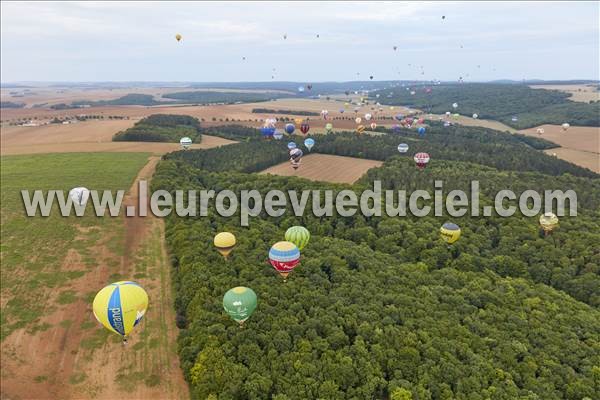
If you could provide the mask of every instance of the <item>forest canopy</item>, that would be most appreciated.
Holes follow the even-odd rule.
[[[118,133],[113,136],[113,141],[135,141],[158,142],[174,142],[178,143],[182,137],[190,137],[194,143],[199,143],[201,139],[201,130],[199,121],[194,117],[183,115],[159,114],[153,114],[135,123],[134,126]]]

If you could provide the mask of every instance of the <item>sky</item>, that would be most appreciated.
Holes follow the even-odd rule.
[[[484,81],[498,79],[599,79],[600,2],[346,2],[71,2],[17,2],[1,1],[1,82],[43,81],[80,82],[105,81],[221,82],[230,81],[332,81],[365,80],[372,75],[375,80],[407,79]],[[177,32],[184,36],[180,43],[174,39]]]

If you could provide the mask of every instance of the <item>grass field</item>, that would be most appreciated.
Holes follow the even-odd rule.
[[[162,221],[153,219],[131,231],[130,224],[137,218],[84,216],[62,218],[54,211],[50,217],[26,218],[20,195],[20,189],[69,189],[78,185],[103,190],[129,189],[141,168],[150,178],[155,163],[142,169],[148,163],[148,153],[119,153],[79,154],[75,153],[2,157],[1,281],[0,292],[1,303],[2,398],[116,398],[132,392],[141,398],[178,398],[176,391],[187,390],[176,362],[173,328],[167,261],[162,242]],[[151,301],[147,317],[134,334],[129,347],[123,348],[118,337],[110,334],[96,322],[91,311],[91,302],[96,291],[111,281],[130,278],[139,282],[148,290]],[[134,247],[125,237],[133,232],[138,240]],[[130,193],[123,202],[132,202],[136,199]],[[178,372],[171,377],[171,370]]]
[[[296,176],[312,180],[339,183],[353,183],[363,175],[371,168],[382,166],[382,162],[378,161],[331,155],[317,154],[310,154],[303,157],[301,162],[301,166],[296,170],[292,168],[289,162],[282,163],[269,168],[259,173],[268,174],[286,176]]]

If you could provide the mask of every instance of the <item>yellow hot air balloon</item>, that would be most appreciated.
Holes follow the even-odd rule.
[[[175,37],[178,42],[182,39],[182,35],[180,34],[176,34]]]
[[[303,120],[304,119],[299,118],[295,118],[297,119],[294,119],[295,124],[298,126],[300,126],[302,124]]]
[[[98,292],[93,301],[93,312],[97,320],[107,329],[122,336],[125,343],[128,336],[136,325],[140,322],[146,311],[148,306],[148,296],[144,289],[135,282],[127,281],[120,281],[108,285]]]
[[[236,243],[236,238],[232,233],[228,232],[219,232],[214,238],[214,245],[222,256],[226,259],[230,253],[233,249]]]
[[[356,130],[358,134],[362,134],[365,130],[365,126],[363,125],[359,125],[356,129]]]
[[[544,231],[545,235],[551,234],[554,229],[558,226],[559,222],[558,218],[554,213],[550,212],[549,212],[540,216],[540,217],[539,221],[540,225]]]
[[[461,230],[459,226],[453,223],[448,222],[443,224],[443,225],[440,229],[440,234],[443,240],[449,244],[456,242],[460,238],[461,234]]]

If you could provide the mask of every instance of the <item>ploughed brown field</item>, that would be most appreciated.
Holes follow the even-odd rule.
[[[553,154],[562,159],[586,168],[600,174],[600,127],[571,127],[565,131],[558,125],[543,125],[541,126],[520,131],[519,133],[543,138],[562,146],[559,148],[547,150],[546,153]],[[543,128],[545,132],[541,135],[537,133],[537,128]]]
[[[356,181],[366,173],[369,169],[383,165],[381,161],[368,160],[356,158],[331,155],[317,154],[309,154],[302,157],[300,168],[294,170],[289,162],[285,162],[269,168],[259,173],[264,174],[270,174],[284,176],[295,176],[316,181],[323,181],[337,183],[352,183]]]

